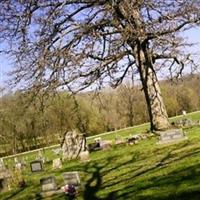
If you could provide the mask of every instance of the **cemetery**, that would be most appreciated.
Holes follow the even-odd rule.
[[[200,1],[172,0],[108,0],[22,0],[18,1],[8,0],[0,0],[0,93],[0,200],[127,200],[200,200],[200,67],[199,63],[200,7]]]
[[[83,137],[74,132],[67,133],[61,147],[46,150],[42,150],[24,155],[19,155],[12,158],[0,158],[0,199],[81,199],[85,200],[92,199],[137,199],[159,199],[159,197],[165,190],[164,199],[170,199],[174,194],[174,189],[179,185],[176,191],[176,197],[181,200],[192,199],[188,190],[193,193],[197,192],[195,199],[199,198],[198,192],[200,185],[197,181],[200,177],[198,169],[200,158],[199,148],[200,144],[200,127],[197,122],[195,125],[183,128],[175,128],[155,134],[147,132],[148,124],[143,125],[125,130],[121,130],[108,134],[97,136],[91,139],[87,139],[87,144],[84,144]],[[72,134],[76,139],[75,147],[70,146],[72,141]],[[200,118],[200,113],[195,114],[191,114],[191,117]],[[182,120],[182,117],[176,119],[176,122]],[[88,149],[90,145],[95,148]],[[159,187],[159,191],[154,189]]]

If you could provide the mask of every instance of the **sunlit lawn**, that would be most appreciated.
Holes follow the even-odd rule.
[[[189,139],[175,144],[161,145],[156,144],[158,139],[156,137],[143,141],[136,145],[130,146],[125,145],[119,146],[115,146],[109,150],[95,152],[91,153],[91,161],[85,164],[78,161],[65,162],[62,170],[52,171],[52,163],[46,164],[44,172],[38,173],[31,173],[29,165],[24,173],[24,177],[27,182],[27,186],[22,190],[13,190],[6,193],[0,194],[0,199],[13,199],[17,200],[22,199],[40,199],[37,195],[41,190],[39,180],[43,176],[56,175],[58,186],[64,185],[62,178],[62,173],[66,171],[79,171],[81,176],[82,185],[82,189],[76,199],[93,200],[113,200],[118,199],[125,200],[129,199],[140,200],[200,200],[200,127],[195,127],[184,129]],[[135,132],[131,129],[115,133],[105,136],[106,139],[114,138],[118,135],[126,136],[132,133],[138,133],[147,130],[147,125],[144,126],[136,128]],[[188,117],[195,119],[200,119],[200,114],[196,113]],[[60,196],[55,196],[48,199],[66,199],[62,193]],[[50,160],[56,156],[48,151],[46,153]],[[34,159],[34,155],[30,155],[29,160]]]

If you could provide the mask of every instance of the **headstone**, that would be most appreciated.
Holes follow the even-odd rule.
[[[101,137],[98,137],[93,140],[97,143],[100,143],[102,141]]]
[[[40,183],[42,188],[42,192],[57,190],[57,186],[56,181],[54,176],[48,176],[50,177],[45,177],[40,179]]]
[[[33,161],[30,163],[31,171],[34,172],[39,172],[43,170],[43,168],[42,161],[40,160],[35,160],[37,161]]]
[[[161,132],[160,133],[160,141],[158,142],[159,144],[166,143],[174,142],[182,140],[187,139],[187,138],[184,133],[182,129],[172,129],[170,130],[165,131]]]
[[[23,168],[24,167],[25,169],[26,165],[26,158],[23,157],[21,160],[21,164]]]
[[[3,158],[0,158],[0,171],[4,171],[6,168],[4,163]]]
[[[19,162],[15,164],[15,168],[18,170],[22,170],[22,164],[23,163]]]
[[[37,156],[36,155],[36,160],[41,160],[44,164],[45,162],[44,151],[40,150],[39,149]]]
[[[148,138],[148,135],[146,134],[141,134],[140,136],[141,140],[144,140]]]
[[[125,142],[125,140],[124,139],[120,137],[116,137],[115,140],[115,145],[118,145],[126,143]]]
[[[63,177],[65,185],[73,185],[77,187],[80,185],[80,180],[79,173],[76,171],[72,171],[74,172],[67,172],[63,173]]]
[[[112,146],[112,141],[110,140],[102,140],[100,143],[100,148],[101,146],[102,150],[106,150],[111,148]]]
[[[43,154],[41,150],[38,151],[37,159],[42,159],[43,155]]]
[[[11,177],[11,175],[9,171],[5,169],[5,170],[0,172],[0,192],[6,191],[10,189],[9,182],[9,181]]]
[[[139,135],[131,135],[133,136],[129,136],[127,139],[127,144],[131,145],[136,144],[138,143],[141,138]]]
[[[19,162],[17,157],[14,157],[14,160],[15,164]]]
[[[88,149],[90,152],[94,151],[101,150],[100,143],[101,142],[95,142],[88,144]]]
[[[57,158],[53,160],[53,164],[52,168],[55,169],[61,169],[62,167],[62,162],[60,158]]]
[[[185,110],[182,111],[183,116],[187,116],[185,115],[187,114]]]
[[[62,145],[61,145],[63,153],[63,159],[73,159],[78,157],[81,151],[84,151],[86,148],[86,139],[84,134],[79,134],[75,131],[71,131],[66,133],[62,142]]]
[[[86,162],[90,161],[90,158],[89,151],[84,151],[79,154],[80,160],[82,162]]]

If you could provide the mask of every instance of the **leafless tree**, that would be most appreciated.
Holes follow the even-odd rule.
[[[179,33],[199,24],[200,18],[200,0],[169,0],[165,1],[161,0],[49,0],[1,0],[0,5],[0,20],[1,22],[0,33],[1,42],[6,46],[6,51],[11,54],[15,65],[13,72],[15,83],[21,82],[27,87],[55,89],[66,85],[72,91],[78,91],[97,83],[101,84],[103,80],[111,82],[113,86],[119,85],[127,74],[131,69],[133,74],[139,73],[148,108],[152,130],[161,130],[169,128],[169,123],[167,113],[163,101],[157,77],[157,70],[161,69],[167,64],[172,73],[175,70],[179,75],[187,62],[191,61],[190,56],[185,54],[182,50],[185,44],[183,39]]]

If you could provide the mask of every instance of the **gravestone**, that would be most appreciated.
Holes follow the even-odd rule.
[[[37,161],[33,161],[30,163],[31,171],[34,172],[39,172],[43,170],[43,168],[42,161],[40,160],[35,160]]]
[[[42,188],[42,192],[52,191],[57,190],[57,186],[56,181],[54,176],[48,176],[50,177],[45,177],[40,179],[40,184]]]
[[[160,132],[160,141],[158,143],[160,144],[174,142],[187,139],[187,135],[186,137],[182,129],[170,129],[172,130],[168,130],[166,131]]]
[[[138,143],[141,138],[139,135],[130,135],[127,139],[127,144],[131,145],[136,144]]]
[[[84,151],[80,153],[79,158],[80,156],[80,161],[82,162],[86,162],[90,161],[90,158],[89,151]]]
[[[86,148],[86,138],[84,134],[80,134],[75,131],[70,131],[66,133],[65,134],[65,135],[61,145],[63,153],[63,159],[73,159],[78,157],[81,151],[84,151]]]
[[[73,186],[78,187],[80,184],[80,180],[79,173],[76,171],[72,171],[74,172],[66,172],[62,174],[63,176],[64,181],[65,185],[75,185]]]
[[[115,145],[118,145],[125,144],[125,139],[121,137],[120,138],[119,136],[115,138]]]
[[[111,148],[112,146],[112,141],[110,140],[103,140],[101,141],[100,142],[100,148],[103,150],[107,150]]]
[[[182,111],[183,116],[187,116],[185,115],[187,114],[185,110]]]
[[[10,182],[11,175],[9,171],[5,169],[6,170],[0,171],[0,192],[3,192],[9,190],[10,188],[9,182]]]
[[[101,143],[102,140],[101,137],[98,137],[93,140],[97,143]]]
[[[15,164],[19,162],[17,157],[14,157],[14,162]]]
[[[100,146],[100,142],[95,142],[88,144],[88,148],[89,152],[100,150],[102,149]]]
[[[55,169],[61,169],[62,167],[62,162],[60,158],[57,158],[53,160],[53,164],[52,168]]]
[[[40,160],[44,163],[45,163],[44,150],[42,151],[43,150],[39,150],[37,156],[36,155],[36,160]]]
[[[0,171],[4,171],[6,168],[4,162],[2,158],[0,158]]]
[[[19,162],[15,164],[15,168],[18,170],[22,170],[22,164],[23,163]]]

